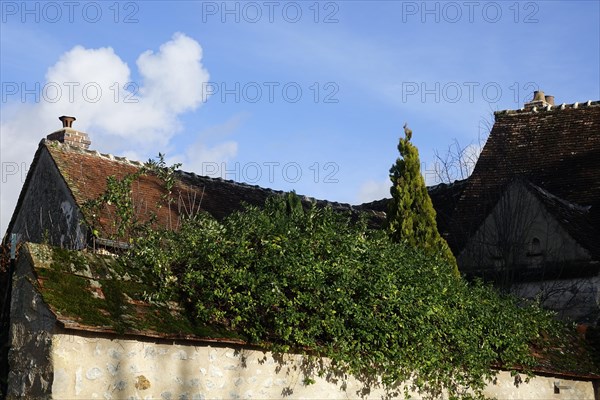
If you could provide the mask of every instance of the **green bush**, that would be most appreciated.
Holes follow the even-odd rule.
[[[555,322],[542,310],[534,306],[518,307],[512,298],[502,296],[481,283],[469,284],[449,272],[448,260],[405,244],[391,241],[386,232],[368,230],[364,219],[352,223],[350,217],[327,208],[301,207],[294,196],[270,198],[263,209],[249,207],[243,212],[237,212],[220,222],[205,214],[186,220],[178,231],[149,230],[136,241],[127,260],[135,266],[152,270],[161,299],[173,296],[195,315],[199,323],[217,325],[237,332],[252,342],[278,352],[294,351],[329,357],[333,364],[315,369],[315,373],[340,372],[358,377],[367,387],[382,385],[391,392],[397,389],[396,383],[411,380],[421,393],[435,397],[447,389],[449,397],[469,397],[466,389],[476,396],[494,374],[493,365],[512,367],[534,365],[530,345],[540,340],[540,332],[555,332]]]

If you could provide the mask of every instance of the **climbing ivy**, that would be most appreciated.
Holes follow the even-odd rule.
[[[160,202],[154,206],[157,210],[165,205],[170,209],[174,201],[173,190],[177,181],[174,173],[181,166],[180,162],[167,167],[164,154],[159,153],[156,159],[149,159],[144,166],[120,179],[113,175],[106,177],[106,188],[101,195],[84,203],[82,209],[86,220],[94,237],[100,237],[100,231],[110,239],[121,241],[128,240],[138,235],[141,230],[148,231],[152,226],[156,216],[153,209],[145,218],[141,218],[136,208],[132,194],[132,185],[143,176],[151,174],[155,176],[162,182],[163,190]],[[101,228],[100,217],[107,208],[111,208],[111,224],[114,231],[108,232]],[[168,228],[172,227],[171,220]]]
[[[146,298],[158,302],[177,300],[198,324],[242,335],[249,342],[279,353],[292,351],[306,354],[310,368],[304,368],[306,383],[314,382],[315,375],[333,375],[343,382],[352,375],[364,384],[364,395],[372,388],[382,386],[391,395],[415,390],[424,397],[483,398],[482,390],[497,372],[491,367],[519,368],[526,372],[536,363],[530,347],[544,348],[544,341],[557,335],[559,327],[549,314],[534,305],[518,306],[513,298],[500,295],[490,287],[478,282],[471,284],[450,273],[449,260],[409,242],[391,240],[387,232],[367,229],[366,219],[355,220],[348,215],[325,208],[303,205],[294,193],[269,198],[263,208],[250,206],[219,221],[202,212],[184,218],[177,230],[139,223],[126,208],[134,206],[125,197],[131,194],[131,181],[144,173],[161,174],[168,194],[174,170],[164,170],[164,161],[119,181],[110,179],[107,192],[92,205],[99,207],[104,202],[118,205],[120,223],[136,234],[127,253],[119,261],[132,271],[142,271],[154,289]],[[324,364],[322,356],[331,361]]]
[[[354,375],[364,383],[365,390],[382,385],[391,394],[397,394],[399,382],[413,382],[408,387],[424,396],[441,397],[445,390],[450,398],[482,398],[482,388],[496,373],[492,366],[529,368],[536,363],[529,346],[542,342],[541,331],[550,336],[558,328],[548,313],[535,306],[518,307],[513,298],[499,295],[491,288],[480,283],[470,284],[448,272],[448,262],[415,248],[391,241],[385,232],[369,230],[364,219],[355,222],[330,208],[302,207],[294,194],[269,199],[264,208],[250,207],[219,222],[204,212],[186,220],[179,231],[154,230],[136,240],[127,260],[133,267],[150,269],[155,277],[155,300],[178,299],[198,322],[237,332],[251,342],[276,352],[293,351],[331,359],[331,365],[315,362],[313,371],[307,371],[305,382],[310,383],[316,374]]]
[[[156,159],[149,159],[145,166],[146,171],[148,171],[154,174],[163,182],[164,192],[161,199],[169,208],[174,201],[173,192],[176,182],[175,171],[183,164],[179,163],[168,166],[165,160],[165,154],[159,153]],[[162,203],[157,206],[162,208]]]
[[[132,183],[147,172],[145,168],[140,168],[135,172],[127,175],[120,179],[115,176],[108,176],[106,182],[106,189],[101,195],[94,199],[89,200],[84,203],[82,207],[82,211],[94,237],[98,237],[101,228],[100,217],[104,209],[109,208],[113,210],[111,222],[113,230],[112,239],[120,239],[131,236],[131,230],[139,224],[132,196]]]

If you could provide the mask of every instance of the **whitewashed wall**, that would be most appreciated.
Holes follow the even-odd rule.
[[[54,375],[52,394],[55,399],[263,399],[299,398],[306,399],[337,399],[358,398],[361,385],[351,380],[345,392],[337,385],[320,378],[312,385],[304,385],[302,372],[292,366],[299,366],[300,356],[290,355],[286,359],[292,363],[281,367],[270,353],[227,346],[223,347],[170,344],[162,344],[132,340],[97,338],[77,335],[55,334],[52,343],[52,356]],[[487,395],[502,399],[567,399],[594,400],[593,386],[591,382],[573,381],[554,378],[538,377],[526,384],[514,385],[515,379],[507,372],[500,372],[496,383],[488,386]],[[369,398],[381,398],[384,392],[374,391],[369,394]],[[554,382],[559,382],[561,394],[554,394]]]

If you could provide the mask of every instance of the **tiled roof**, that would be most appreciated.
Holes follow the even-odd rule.
[[[436,214],[436,222],[438,230],[442,235],[448,231],[448,227],[453,215],[456,204],[466,186],[467,180],[458,180],[449,184],[443,183],[433,186],[427,187],[428,193],[432,201]],[[372,210],[383,214],[387,212],[389,202],[391,201],[391,198],[384,198],[384,199],[373,201],[356,206],[353,208],[364,210]]]
[[[211,342],[246,343],[239,335],[209,326],[201,326],[193,322],[180,304],[173,301],[161,302],[149,302],[144,295],[154,290],[144,277],[143,271],[133,271],[130,267],[125,268],[112,256],[106,256],[80,251],[71,251],[40,244],[26,243],[21,248],[19,254],[19,263],[27,263],[26,268],[31,268],[33,273],[32,283],[56,318],[61,327],[76,330],[105,333],[137,335],[155,338],[176,339]]]
[[[435,210],[436,212],[436,219],[438,230],[445,238],[448,231],[450,222],[452,221],[456,205],[462,194],[468,181],[466,180],[458,180],[449,184],[443,183],[428,188],[428,192]]]
[[[456,254],[461,251],[468,239],[479,226],[497,201],[504,187],[515,178],[525,179],[540,188],[567,202],[590,208],[588,222],[598,229],[600,222],[600,101],[578,104],[551,106],[540,109],[527,109],[495,112],[496,120],[487,142],[456,206],[449,231],[449,243]]]
[[[173,190],[175,201],[170,207],[164,206],[157,208],[157,204],[164,204],[162,197],[166,192],[159,179],[153,175],[142,175],[132,186],[132,197],[140,220],[147,220],[152,213],[156,213],[157,222],[163,226],[176,228],[182,215],[195,212],[200,209],[207,212],[216,218],[221,219],[234,211],[242,209],[244,203],[261,207],[269,196],[283,193],[283,192],[237,182],[203,176],[177,170],[176,177],[176,184]],[[95,199],[106,190],[106,177],[122,178],[126,175],[134,173],[144,164],[123,158],[84,149],[53,141],[43,140],[40,145],[48,150],[69,187],[78,205],[83,205],[86,201]],[[318,206],[331,206],[334,210],[348,211],[355,215],[362,211],[368,213],[372,226],[381,226],[385,217],[384,213],[340,203],[324,201],[301,196],[302,201],[306,204],[313,202]],[[112,233],[113,210],[107,207],[99,218],[103,235],[108,238]]]

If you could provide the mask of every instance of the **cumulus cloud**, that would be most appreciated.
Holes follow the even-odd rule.
[[[112,136],[136,145],[164,146],[179,128],[177,118],[179,114],[196,108],[206,99],[203,88],[210,76],[202,64],[202,49],[196,41],[178,32],[155,53],[149,50],[138,56],[137,63],[140,80],[134,81],[129,67],[111,48],[87,49],[77,46],[61,56],[58,62],[48,70],[44,87],[49,89],[53,86],[62,88],[62,95],[55,102],[50,89],[39,104],[45,115],[57,116],[66,111],[78,118],[77,128],[93,132],[95,138],[105,139]]]
[[[202,49],[196,41],[180,33],[174,35],[173,40],[162,45],[156,54],[149,50],[141,54],[136,62],[140,73],[144,78],[144,84],[140,91],[142,96],[163,103],[171,112],[180,113],[195,108],[202,102],[206,100],[205,87],[209,77],[201,63],[202,55]]]
[[[202,63],[202,47],[195,40],[181,33],[177,33],[156,52],[149,50],[142,53],[136,60],[138,81],[134,79],[129,65],[117,55],[111,47],[93,49],[77,46],[63,54],[54,65],[48,68],[44,82],[35,83],[26,82],[27,88],[40,87],[34,100],[30,94],[24,100],[20,93],[13,96],[3,95],[3,110],[0,122],[2,173],[0,200],[0,229],[5,232],[23,182],[24,172],[30,163],[38,142],[55,128],[60,129],[60,123],[56,118],[61,115],[72,115],[77,117],[74,128],[91,133],[92,147],[120,154],[154,154],[156,150],[168,147],[169,141],[182,128],[178,118],[180,114],[196,109],[207,99],[203,89],[210,76]],[[212,151],[215,157],[230,157],[235,155],[238,145],[234,142],[227,142],[210,149],[198,144],[199,149],[209,156]]]

